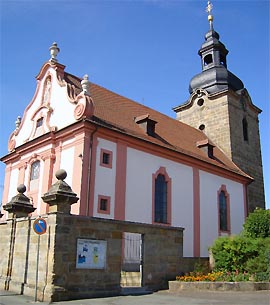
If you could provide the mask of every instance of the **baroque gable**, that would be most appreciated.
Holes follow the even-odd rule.
[[[8,144],[9,153],[17,147],[40,136],[50,132],[54,132],[72,124],[83,117],[91,117],[93,113],[93,102],[89,93],[89,84],[88,77],[86,74],[81,82],[81,90],[80,90],[68,81],[67,73],[64,71],[66,66],[59,64],[55,58],[52,58],[44,64],[36,78],[37,84],[35,93],[31,101],[25,110],[22,119],[18,117],[15,130],[11,133]]]

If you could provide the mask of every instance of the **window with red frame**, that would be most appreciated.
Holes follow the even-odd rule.
[[[30,190],[34,190],[38,188],[38,186],[40,175],[40,161],[38,160],[34,162],[33,162],[31,166],[30,173]]]
[[[220,227],[220,231],[228,231],[228,207],[226,195],[224,191],[221,191],[219,195],[219,212],[220,222],[219,220]]]
[[[165,176],[161,174],[159,174],[156,179],[155,182],[155,212],[154,221],[158,223],[167,223],[167,208],[168,204],[167,199],[168,198],[167,193],[167,184]]]
[[[99,195],[98,198],[98,213],[106,214],[110,214],[110,197],[108,196]]]
[[[100,165],[104,167],[111,168],[112,168],[112,151],[107,150],[103,149],[101,149],[100,154]]]

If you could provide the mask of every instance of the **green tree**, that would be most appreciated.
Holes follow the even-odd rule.
[[[243,234],[248,237],[255,238],[263,238],[270,237],[270,210],[266,210],[257,208],[254,212],[250,213],[246,220],[244,226],[243,224],[244,231],[243,229]]]

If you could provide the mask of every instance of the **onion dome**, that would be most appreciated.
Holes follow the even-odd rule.
[[[207,11],[209,15],[208,16],[208,20],[210,24],[210,30],[206,33],[205,37],[205,41],[202,45],[198,53],[201,58],[202,68],[202,72],[194,76],[191,80],[189,86],[189,91],[191,95],[197,89],[205,89],[209,93],[213,93],[229,89],[236,91],[245,88],[241,80],[227,69],[227,58],[228,51],[223,43],[219,39],[219,34],[214,30],[213,25],[213,17],[211,14],[212,8],[212,4],[208,1]]]

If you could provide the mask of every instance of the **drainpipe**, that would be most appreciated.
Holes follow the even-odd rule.
[[[7,273],[5,282],[5,286],[4,288],[5,290],[9,290],[9,285],[11,278],[12,273],[12,269],[14,253],[15,242],[16,230],[16,215],[14,212],[12,219],[11,229],[10,240],[10,246],[8,258],[8,262]]]
[[[90,141],[90,145],[89,150],[90,148],[89,160],[87,176],[87,194],[86,201],[87,199],[86,206],[86,216],[89,216],[89,210],[90,192],[91,175],[92,167],[92,158],[93,138],[95,133],[97,132],[98,128],[99,127],[95,126],[95,130],[91,133]]]

